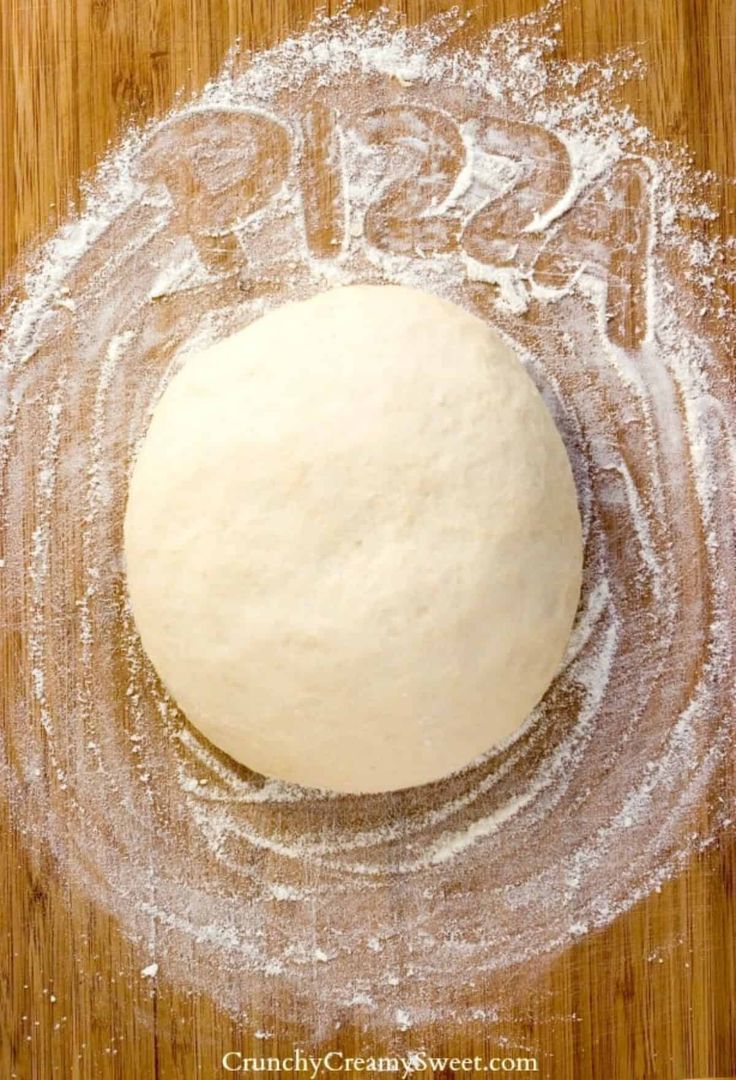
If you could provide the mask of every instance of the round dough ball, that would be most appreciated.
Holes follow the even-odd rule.
[[[142,643],[163,681],[190,720],[217,746],[256,771],[293,782],[340,791],[375,792],[425,783],[456,770],[517,730],[546,690],[561,660],[574,618],[581,582],[582,538],[574,484],[564,446],[542,399],[516,356],[484,322],[445,300],[403,286],[350,286],[282,307],[187,361],[163,391],[133,471],[125,522],[128,588]]]

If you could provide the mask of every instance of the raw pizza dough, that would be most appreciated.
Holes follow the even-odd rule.
[[[564,446],[543,401],[517,358],[486,324],[448,301],[403,286],[350,286],[282,307],[187,361],[162,394],[133,471],[125,522],[128,588],[143,645],[165,684],[192,723],[219,748],[256,771],[306,785],[356,793],[389,790],[427,782],[454,771],[516,731],[545,692],[564,654],[581,588],[582,537],[574,484]]]

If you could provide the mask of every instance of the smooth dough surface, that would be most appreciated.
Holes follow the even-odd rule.
[[[548,410],[516,356],[486,324],[452,303],[402,286],[350,286],[282,307],[187,361],[161,395],[134,468],[124,523],[129,596],[144,649],[188,719],[222,750],[258,772],[311,786],[362,793],[425,783],[457,769],[518,729],[547,688],[563,656],[578,602],[583,538],[568,457]]]

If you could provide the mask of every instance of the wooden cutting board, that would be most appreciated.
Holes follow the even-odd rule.
[[[195,91],[213,74],[236,36],[247,46],[263,46],[304,25],[317,5],[299,0],[5,0],[0,6],[0,67],[1,271],[4,278],[25,245],[54,229],[78,198],[79,182],[127,125],[167,111],[177,90]],[[732,834],[691,863],[687,871],[609,927],[556,958],[535,985],[521,993],[505,1034],[511,1044],[533,1048],[541,1075],[564,1080],[670,1080],[736,1076],[736,845]],[[0,808],[0,1063],[1,1080],[107,1080],[183,1080],[224,1076],[220,1058],[229,1049],[262,1054],[212,1001],[188,997],[160,978],[155,991],[137,975],[146,959],[121,936],[113,920],[70,894],[50,863],[30,856],[5,805]],[[633,46],[648,64],[645,77],[625,88],[624,97],[654,132],[692,150],[697,167],[736,177],[736,0],[571,0],[561,6],[563,52],[570,58],[593,58],[622,46]],[[432,1052],[460,1056],[488,1053],[490,1041],[430,1026],[416,1036]],[[468,35],[503,18],[537,10],[535,0],[469,0]],[[408,0],[387,5],[414,22],[454,6],[439,0]],[[700,229],[733,234],[736,186],[721,184],[721,219]],[[318,1049],[300,1038],[296,1016],[288,1034],[276,1032],[267,1053],[287,1056],[297,1039],[305,1050]],[[365,1044],[366,1036],[344,1025],[329,1045],[348,1054]],[[3,637],[1,681],[4,685],[18,666],[17,645],[9,633]],[[357,2],[357,11],[375,10],[379,4]],[[376,1035],[374,1053],[386,1052]]]

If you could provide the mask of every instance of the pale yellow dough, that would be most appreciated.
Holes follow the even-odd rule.
[[[428,782],[456,770],[516,731],[545,692],[562,658],[575,614],[581,583],[582,541],[576,495],[566,451],[543,401],[515,355],[485,323],[445,300],[400,286],[351,286],[282,307],[184,363],[160,398],[133,472],[124,527],[129,595],[142,642],[159,675],[192,724],[222,750],[258,772],[311,786],[358,792],[389,790]]]

